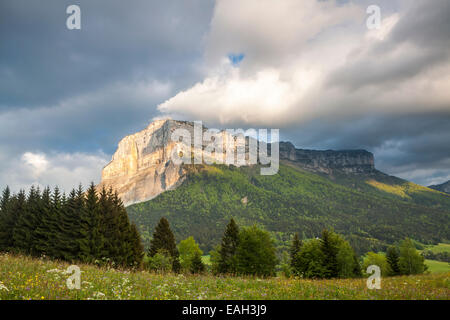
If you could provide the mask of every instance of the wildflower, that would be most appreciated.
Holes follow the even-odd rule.
[[[3,283],[4,282],[0,282],[0,290],[10,291],[9,290]]]
[[[95,292],[93,295],[94,298],[99,299],[104,298],[105,296],[105,294],[101,292]]]
[[[60,272],[60,270],[56,268],[55,269],[51,269],[46,271],[48,273],[55,273],[56,271],[56,273]]]

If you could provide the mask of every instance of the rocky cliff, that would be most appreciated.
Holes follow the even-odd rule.
[[[320,151],[316,150],[296,149],[292,143],[288,142],[280,142],[280,159],[291,161],[304,168],[311,171],[323,172],[328,174],[332,174],[333,170],[338,170],[347,173],[370,173],[375,170],[373,153],[363,150],[346,150],[336,151],[330,150]]]
[[[118,193],[125,205],[145,201],[153,198],[165,191],[176,187],[182,183],[186,175],[185,167],[179,164],[174,163],[172,156],[174,152],[180,152],[171,136],[175,129],[184,129],[188,131],[192,138],[189,145],[194,145],[194,126],[192,122],[169,120],[159,120],[153,122],[144,130],[124,138],[120,141],[118,147],[109,164],[105,166],[102,172],[102,180],[98,187],[113,187]],[[362,150],[334,151],[320,151],[296,149],[290,142],[281,142],[280,147],[280,160],[290,161],[308,170],[329,173],[338,170],[348,173],[364,173],[374,171],[374,159],[372,153]],[[213,161],[226,158],[226,151],[221,154],[215,153],[206,155],[204,150],[207,143],[202,141],[193,151],[200,152],[204,158]],[[226,131],[219,132],[225,141],[233,141],[235,146],[234,152],[243,145]],[[202,134],[207,128],[200,127]],[[248,152],[245,157],[248,161]],[[248,144],[245,149],[248,151]]]

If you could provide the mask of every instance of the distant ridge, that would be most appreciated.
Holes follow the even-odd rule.
[[[429,188],[446,193],[450,194],[450,180],[446,182],[438,185],[433,185],[429,186]]]

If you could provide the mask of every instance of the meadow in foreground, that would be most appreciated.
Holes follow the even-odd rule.
[[[144,271],[131,272],[97,267],[90,265],[81,265],[81,290],[69,290],[66,285],[68,263],[6,254],[1,254],[0,259],[0,299],[46,300],[51,299],[149,299],[153,300],[170,299],[439,299],[450,300],[450,273],[444,273],[414,276],[405,276],[382,279],[381,290],[369,290],[366,286],[366,279],[309,280],[278,277],[266,279],[237,277],[217,277],[210,275],[193,275],[155,274]]]

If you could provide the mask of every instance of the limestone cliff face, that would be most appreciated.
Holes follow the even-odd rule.
[[[219,157],[224,162],[225,153],[220,154],[216,153],[206,155],[203,150],[208,143],[202,141],[200,145],[194,147],[194,123],[185,121],[165,120],[159,120],[151,123],[146,129],[124,138],[120,141],[117,149],[112,158],[111,162],[103,168],[101,183],[97,186],[98,190],[111,187],[116,190],[125,205],[141,202],[151,199],[163,192],[174,188],[182,183],[187,172],[182,165],[176,164],[172,161],[172,153],[178,153],[177,143],[172,140],[172,133],[177,129],[184,129],[188,131],[191,137],[191,141],[181,141],[192,148],[192,154],[199,152],[203,158],[213,162],[218,162]],[[220,131],[223,141],[234,139],[228,132]],[[202,133],[207,129],[203,127],[199,127]],[[236,145],[243,145],[238,143]]]
[[[181,183],[184,173],[181,166],[174,165],[171,159],[171,153],[176,144],[170,140],[170,133],[177,128],[189,126],[184,122],[159,120],[152,123],[145,129],[135,134],[126,137],[120,141],[117,150],[113,156],[111,162],[105,166],[102,172],[102,180],[98,188],[105,186],[108,189],[111,185],[118,193],[125,205],[129,205],[138,202],[144,201],[152,198],[164,191],[172,188]]]
[[[102,172],[102,179],[97,188],[110,187],[116,190],[125,205],[146,201],[155,197],[165,191],[175,188],[183,182],[186,176],[186,170],[182,165],[176,164],[171,160],[174,152],[179,153],[177,145],[172,139],[172,133],[177,129],[184,129],[190,132],[191,137],[190,146],[194,144],[194,123],[185,121],[165,120],[153,121],[146,129],[122,139],[109,164],[105,166]],[[280,160],[288,160],[308,170],[323,172],[330,174],[335,170],[340,170],[347,173],[366,173],[374,170],[374,162],[373,155],[369,152],[361,150],[349,151],[320,151],[296,149],[290,142],[280,142]],[[226,154],[225,150],[221,153],[205,154],[204,150],[208,142],[203,141],[192,151],[202,154],[203,158],[220,163],[225,162]],[[235,137],[222,130],[220,134],[224,141],[232,141],[235,147],[234,152],[239,148],[244,147],[247,152],[245,157],[248,161],[248,142],[235,141]],[[206,128],[200,127],[201,133],[205,132]]]
[[[331,174],[335,169],[347,173],[370,173],[375,170],[373,153],[363,150],[346,150],[338,151],[330,150],[322,151],[314,150],[296,149],[292,143],[288,142],[280,142],[280,159],[288,160],[308,170]]]

